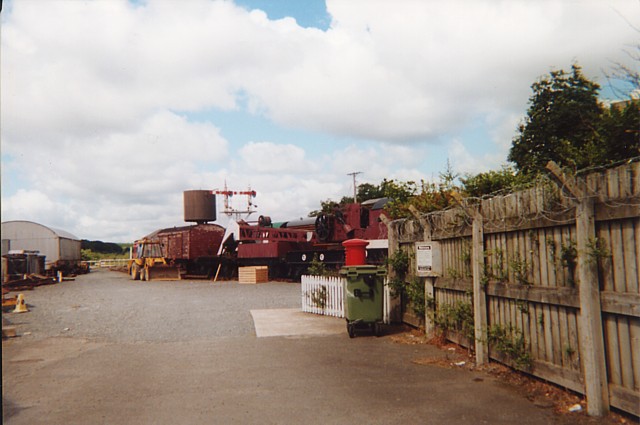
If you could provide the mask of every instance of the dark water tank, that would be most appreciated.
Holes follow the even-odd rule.
[[[211,222],[216,220],[216,203],[215,194],[209,190],[189,190],[183,192],[184,202],[184,221],[189,222],[204,223]]]

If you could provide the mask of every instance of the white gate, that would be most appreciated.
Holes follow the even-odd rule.
[[[336,317],[344,317],[344,299],[343,288],[345,279],[340,277],[327,277],[304,275],[301,278],[302,304],[302,311],[312,313],[326,315]]]

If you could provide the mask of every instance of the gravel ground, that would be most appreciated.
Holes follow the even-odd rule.
[[[19,327],[28,333],[23,338],[36,339],[57,336],[76,337],[108,342],[171,342],[208,340],[213,337],[255,335],[253,323],[250,313],[251,309],[301,308],[300,284],[296,283],[273,282],[255,285],[241,285],[236,282],[186,281],[156,281],[148,282],[132,281],[127,274],[104,270],[96,270],[87,275],[78,276],[75,281],[68,281],[23,292],[30,313],[6,315],[13,325],[27,325]]]
[[[454,367],[450,352],[419,342],[393,328],[383,337],[362,336],[351,340],[345,332],[324,336],[256,337],[250,310],[301,308],[300,284],[275,282],[256,285],[240,285],[235,282],[185,281],[133,282],[127,274],[98,270],[73,280],[24,292],[30,313],[3,315],[15,325],[20,337],[3,340],[3,423],[8,425],[103,424],[286,424],[290,423],[319,424],[511,424],[610,424],[582,416],[556,416],[549,407],[540,407],[526,399],[519,389],[506,385],[482,371]]]

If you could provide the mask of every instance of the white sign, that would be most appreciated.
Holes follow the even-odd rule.
[[[436,277],[440,275],[442,266],[441,261],[440,246],[437,241],[430,241],[428,242],[418,242],[415,244],[416,252],[416,263],[417,269],[416,271],[418,276],[429,277]]]
[[[433,252],[431,244],[416,244],[416,250],[417,270],[420,274],[420,272],[431,272],[433,269]]]

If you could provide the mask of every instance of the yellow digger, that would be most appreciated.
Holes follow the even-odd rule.
[[[170,263],[163,254],[163,245],[157,241],[143,239],[135,242],[134,246],[135,250],[134,258],[129,260],[128,269],[130,275],[133,280],[141,280],[145,281],[156,280],[179,280],[181,276],[180,273],[180,268]]]

